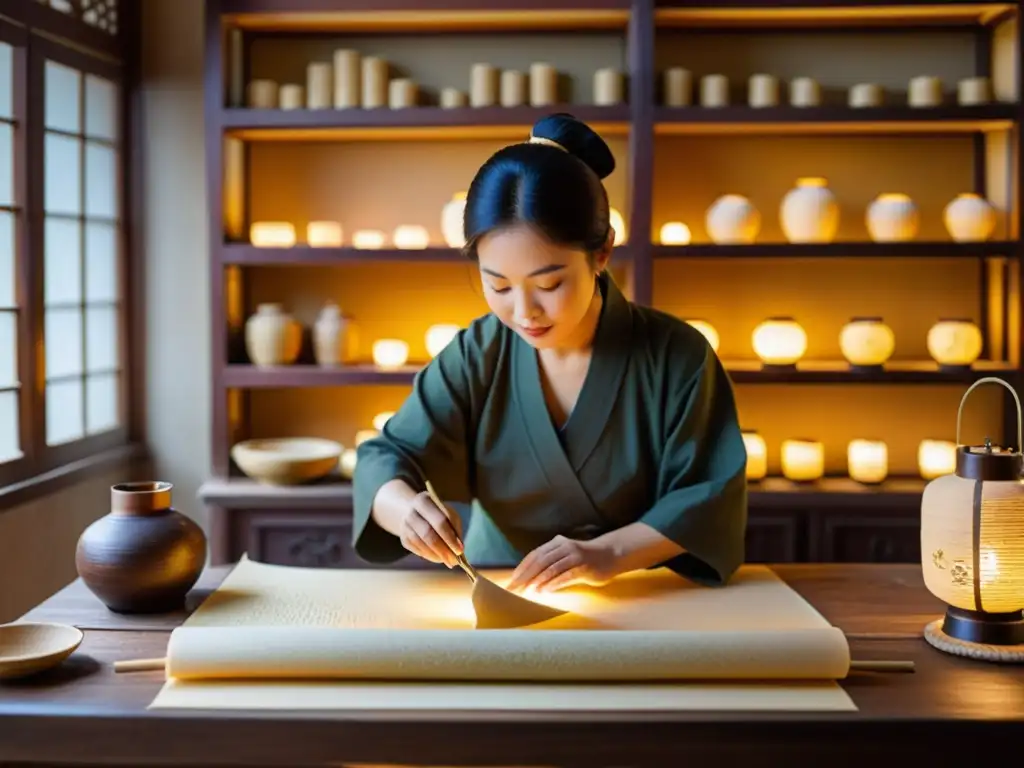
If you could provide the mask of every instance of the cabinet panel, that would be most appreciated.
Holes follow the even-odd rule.
[[[830,515],[826,513],[820,521],[818,540],[819,559],[826,562],[895,563],[920,563],[920,530],[919,517],[904,515],[886,515],[877,513],[858,515]]]
[[[805,542],[806,538],[802,518],[798,513],[778,513],[776,514],[753,514],[749,517],[746,538],[746,554],[745,561],[751,563],[777,563],[798,562],[805,559]]]

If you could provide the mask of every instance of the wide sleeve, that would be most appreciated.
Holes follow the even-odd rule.
[[[471,459],[476,417],[482,397],[488,348],[493,340],[493,333],[479,322],[461,331],[444,350],[415,376],[411,393],[377,436],[360,444],[353,479],[353,546],[359,556],[370,562],[392,563],[408,554],[398,538],[378,525],[371,517],[372,506],[380,487],[393,480],[400,479],[421,492],[426,478],[445,502],[471,503],[472,473]]]
[[[670,389],[663,399],[665,410],[662,453],[657,476],[657,500],[640,520],[683,548],[685,552],[663,565],[691,580],[709,585],[724,585],[744,561],[747,519],[746,455],[732,385],[717,355],[708,346],[697,372],[684,378],[671,372],[694,368],[669,354],[665,379]]]

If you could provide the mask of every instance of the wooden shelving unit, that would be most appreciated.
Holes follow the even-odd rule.
[[[201,495],[212,511],[214,559],[230,560],[246,549],[273,559],[333,566],[359,565],[347,548],[351,488],[339,478],[295,489],[267,488],[241,476],[230,460],[230,445],[247,436],[275,436],[289,407],[313,425],[323,413],[334,423],[367,425],[366,414],[399,402],[424,362],[415,358],[399,370],[382,370],[368,363],[321,369],[306,356],[294,365],[266,369],[249,364],[241,339],[244,321],[258,302],[273,301],[278,285],[298,302],[322,297],[339,285],[353,294],[373,285],[372,324],[390,327],[386,312],[434,318],[446,299],[430,304],[431,290],[469,279],[473,269],[456,249],[436,245],[420,250],[252,246],[244,236],[254,213],[312,183],[321,195],[355,184],[375,192],[374,178],[334,178],[314,167],[318,152],[372,152],[383,163],[408,163],[408,147],[426,156],[472,146],[480,159],[501,144],[523,139],[540,115],[569,110],[617,143],[621,163],[615,190],[630,234],[613,258],[616,275],[634,301],[691,318],[713,313],[726,327],[747,328],[755,304],[762,317],[783,314],[795,302],[813,319],[804,328],[831,352],[790,369],[769,369],[736,351],[736,331],[722,353],[748,427],[788,423],[853,424],[863,421],[907,456],[910,442],[938,435],[949,440],[963,388],[984,376],[997,375],[1018,386],[1022,380],[1022,226],[1018,186],[1024,166],[1019,145],[1022,36],[1018,2],[724,1],[587,0],[461,0],[436,4],[391,0],[207,0],[206,110],[211,244],[213,415],[211,478]],[[582,97],[554,106],[376,109],[249,109],[229,98],[231,29],[243,34],[243,73],[292,65],[303,44],[323,53],[324,40],[415,40],[419,51],[437,36],[437,58],[491,45],[506,55],[519,34],[558,40],[560,55],[593,58],[596,35],[628,76],[627,104],[597,107]],[[940,108],[911,108],[898,92],[881,108],[851,109],[832,91],[819,108],[788,107],[784,87],[778,108],[748,108],[739,96],[726,108],[664,107],[659,74],[669,65],[693,66],[695,79],[722,58],[691,35],[750,46],[750,72],[771,71],[772,39],[798,39],[813,49],[815,37],[838,43],[836,59],[818,58],[825,80],[839,82],[851,36],[862,36],[865,77],[887,75],[873,42],[902,41],[950,70],[994,79],[998,98],[984,106],[960,106],[950,94]],[[931,185],[998,198],[1003,218],[994,240],[976,243],[953,242],[937,224],[942,210],[922,209],[922,235],[910,243],[874,243],[852,223],[832,244],[789,244],[768,226],[754,245],[716,245],[701,236],[702,213],[715,197],[743,183],[743,153],[764,163],[750,169],[766,221],[793,178],[805,174],[804,150],[839,171],[859,195],[877,173],[879,194],[897,178],[928,192]],[[751,558],[774,560],[914,560],[922,481],[902,463],[885,484],[865,487],[837,475],[806,486],[773,477],[751,485]],[[916,314],[970,313],[985,333],[984,359],[968,370],[942,370],[928,359],[896,358],[879,371],[851,371],[833,342],[835,305],[857,307],[858,296],[873,307],[885,305],[917,333]],[[690,245],[660,245],[655,234],[676,197],[695,236]],[[976,419],[1000,441],[1016,432],[1006,393]],[[226,156],[243,148],[243,179],[226,177]],[[427,269],[437,271],[436,288],[415,292]],[[865,215],[859,198],[841,213],[847,222]],[[409,168],[407,185],[431,186]],[[892,58],[901,75],[913,62]],[[923,350],[923,332],[906,343]],[[321,435],[351,442],[325,427]],[[856,275],[846,291],[834,284]],[[274,173],[287,177],[280,191]]]

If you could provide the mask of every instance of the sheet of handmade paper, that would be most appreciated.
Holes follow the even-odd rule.
[[[732,682],[665,684],[532,682],[528,683],[314,680],[170,680],[151,705],[155,708],[239,709],[396,710],[432,708],[486,710],[734,710],[851,711],[857,707],[835,682],[783,681],[767,684]],[[408,640],[408,657],[413,660],[423,649],[415,640],[425,630],[463,630],[474,635],[491,632],[472,629],[471,582],[460,572],[432,572],[306,569],[260,564],[243,558],[217,591],[184,623],[186,628],[215,627],[250,628],[254,634],[267,627],[377,628],[394,630],[395,644]],[[822,616],[766,567],[744,567],[727,589],[709,589],[692,585],[664,570],[632,573],[601,589],[577,588],[537,598],[572,612],[554,626],[578,626],[601,630],[664,630],[735,633],[738,642],[774,631],[781,633],[831,629]],[[511,573],[488,574],[502,585]],[[580,635],[581,649],[587,645],[585,628]],[[268,659],[254,659],[253,664],[266,664]]]

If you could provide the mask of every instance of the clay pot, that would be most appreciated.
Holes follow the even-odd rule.
[[[111,610],[120,613],[146,613],[167,612],[183,608],[186,595],[195,584],[205,565],[207,546],[205,533],[195,522],[171,507],[171,484],[164,482],[138,482],[113,485],[111,489],[111,512],[88,526],[79,539],[76,552],[76,568],[85,585]]]

